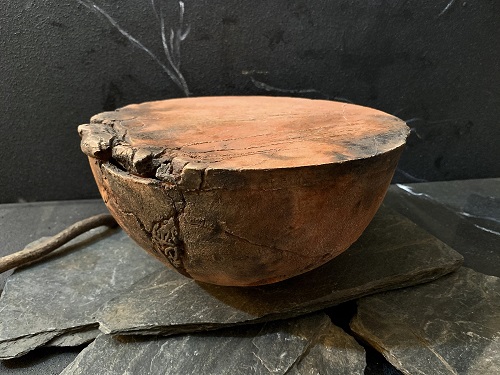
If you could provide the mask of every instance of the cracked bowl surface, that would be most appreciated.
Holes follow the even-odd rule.
[[[90,123],[79,127],[82,150],[89,158],[93,174],[105,203],[122,228],[144,249],[172,268],[199,281],[223,285],[245,286],[272,283],[309,271],[329,261],[349,247],[361,234],[373,217],[384,197],[402,151],[409,129],[402,120],[374,109],[331,101],[276,97],[249,97],[241,96],[174,99],[130,105],[112,112],[104,112],[93,117]]]

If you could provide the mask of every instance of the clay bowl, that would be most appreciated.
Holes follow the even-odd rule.
[[[260,97],[205,97],[167,100],[130,105],[113,112],[105,112],[93,117],[91,123],[79,126],[82,150],[89,156],[91,168],[104,202],[119,224],[140,246],[170,267],[199,281],[223,285],[246,286],[277,282],[311,270],[329,261],[347,249],[363,232],[380,206],[394,172],[409,130],[403,121],[374,109],[338,102],[292,98]]]

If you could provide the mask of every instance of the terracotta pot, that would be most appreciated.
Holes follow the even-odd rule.
[[[329,261],[349,247],[362,233],[381,204],[401,154],[409,130],[402,120],[373,109],[338,102],[289,98],[257,97],[209,97],[166,100],[128,106],[114,112],[106,112],[93,117],[90,124],[79,126],[83,151],[88,155],[94,176],[106,205],[121,226],[140,246],[172,268],[197,280],[214,284],[243,286],[273,283],[308,271]]]

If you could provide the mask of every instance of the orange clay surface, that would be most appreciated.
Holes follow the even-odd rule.
[[[129,146],[140,149],[165,149],[171,158],[177,157],[189,162],[199,163],[218,169],[274,169],[327,164],[366,158],[389,151],[404,144],[407,134],[407,126],[400,119],[374,109],[332,101],[276,97],[205,97],[176,99],[130,105],[113,112],[105,112],[91,118],[93,123],[111,123],[115,131]]]

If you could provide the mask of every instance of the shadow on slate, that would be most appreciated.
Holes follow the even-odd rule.
[[[97,310],[103,303],[125,291],[134,283],[155,270],[165,268],[162,264],[142,251],[119,230],[104,230],[100,228],[89,231],[66,245],[43,260],[26,267],[18,269],[8,278],[0,300],[0,359],[15,358],[41,345],[60,346],[75,346],[92,340],[96,335],[97,324],[94,317]]]
[[[431,281],[459,268],[463,260],[462,256],[399,214],[382,206],[366,231],[351,248],[327,264],[310,272],[277,284],[254,287],[224,287],[196,282],[168,269],[161,270],[146,277],[132,286],[128,291],[106,303],[96,315],[101,331],[108,334],[161,334],[165,335],[213,329],[228,326],[288,318],[311,312],[374,293]]]
[[[78,356],[60,375],[98,374],[142,374],[146,375],[165,374],[202,374],[206,375],[239,374],[284,374],[295,375],[311,373],[357,375],[363,374],[366,365],[364,349],[349,335],[331,323],[330,319],[323,313],[317,313],[305,317],[229,329],[223,329],[213,333],[197,333],[159,338],[121,337],[117,339],[107,335],[101,335]]]
[[[384,355],[388,361],[405,374],[465,374],[469,375],[500,374],[500,278],[479,273],[465,267],[452,274],[431,283],[363,298],[358,301],[358,311],[351,323],[352,331]]]

